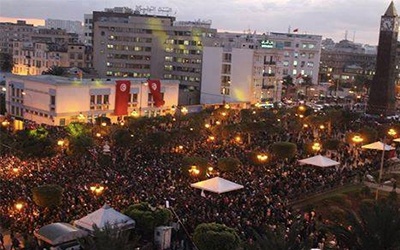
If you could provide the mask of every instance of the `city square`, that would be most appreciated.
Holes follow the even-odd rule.
[[[146,6],[108,8],[84,15],[84,22],[52,19],[47,19],[42,27],[23,21],[0,23],[1,86],[0,99],[0,249],[137,250],[141,249],[200,250],[328,250],[400,250],[400,189],[396,186],[400,179],[400,131],[398,37],[399,21],[395,2],[380,3],[382,20],[376,20],[378,47],[348,40],[348,30],[343,41],[336,43],[331,39],[289,27],[288,32],[225,32],[212,27],[211,20],[177,21],[171,8]]]

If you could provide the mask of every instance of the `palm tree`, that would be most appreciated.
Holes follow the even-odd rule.
[[[287,76],[283,78],[283,82],[282,84],[285,88],[286,89],[285,93],[285,97],[287,97],[288,93],[290,89],[290,88],[294,86],[293,79],[290,75],[287,75]]]
[[[371,203],[363,203],[357,215],[354,211],[347,211],[346,220],[346,224],[338,223],[327,227],[331,233],[335,235],[339,245],[342,249],[347,248],[351,250],[396,250],[400,249],[400,215],[398,206],[389,202],[379,201],[379,203],[374,203],[371,207]]]
[[[134,249],[139,240],[138,236],[133,237],[130,241],[130,236],[128,231],[122,231],[118,228],[114,226],[107,224],[104,228],[100,229],[95,225],[93,227],[94,231],[93,232],[93,236],[87,236],[78,240],[79,246],[80,244],[81,249],[86,250],[129,250]]]
[[[307,250],[311,249],[312,244],[311,239],[308,235],[306,238],[302,238],[302,228],[299,222],[295,222],[290,228],[287,234],[284,226],[278,227],[278,229],[274,231],[268,231],[261,235],[255,232],[255,240],[253,244],[247,245],[245,246],[245,250]]]

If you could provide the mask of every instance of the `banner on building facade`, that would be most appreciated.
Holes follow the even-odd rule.
[[[152,95],[153,96],[154,106],[159,107],[163,106],[165,103],[164,99],[163,101],[163,96],[161,92],[161,84],[160,80],[148,80],[147,83],[148,81],[149,88]]]
[[[114,115],[120,116],[129,114],[128,113],[128,105],[130,94],[130,88],[131,82],[127,80],[117,80],[116,83],[116,91],[115,104],[115,108]]]

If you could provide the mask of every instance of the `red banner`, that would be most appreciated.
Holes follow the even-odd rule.
[[[166,103],[165,102],[161,93],[161,84],[160,80],[148,80],[147,83],[148,81],[150,91],[153,97],[154,103],[155,106],[158,107],[162,106]]]
[[[128,113],[128,105],[130,94],[130,88],[131,82],[127,80],[117,80],[116,83],[116,91],[115,104],[115,108],[114,115],[120,116],[123,115],[127,115]]]

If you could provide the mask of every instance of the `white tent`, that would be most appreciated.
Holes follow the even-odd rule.
[[[192,184],[191,183],[191,187],[220,194],[223,193],[232,191],[244,188],[243,186],[216,176],[215,178],[210,179]]]
[[[117,211],[106,204],[103,207],[74,222],[74,224],[76,227],[91,231],[93,231],[93,226],[96,225],[100,229],[104,228],[108,223],[110,226],[114,226],[124,230],[134,228],[136,222],[129,217]]]
[[[371,144],[370,144],[362,146],[363,149],[368,149],[384,151],[390,151],[396,149],[394,148],[389,145],[383,143],[379,141]]]
[[[312,165],[320,167],[328,167],[340,165],[340,162],[335,161],[329,158],[325,157],[321,155],[318,155],[310,158],[299,160],[299,163],[302,165]]]
[[[395,142],[400,142],[400,138],[398,138],[396,139],[392,140]]]

